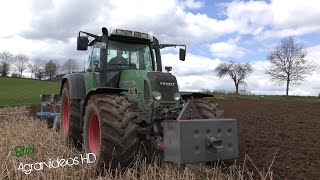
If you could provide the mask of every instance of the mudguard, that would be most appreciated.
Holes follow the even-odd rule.
[[[84,101],[84,104],[82,108],[86,105],[91,96],[95,94],[121,94],[121,92],[125,92],[129,91],[127,89],[119,88],[103,87],[99,87],[101,88],[97,88],[91,89],[85,97],[83,103]],[[84,113],[84,108],[83,111]]]
[[[84,100],[86,97],[85,83],[84,78],[84,74],[80,73],[71,73],[73,74],[68,74],[64,76],[61,84],[60,94],[61,96],[63,86],[65,82],[68,82],[70,97],[70,99],[77,99]]]

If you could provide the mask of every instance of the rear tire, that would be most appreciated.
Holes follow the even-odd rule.
[[[108,169],[109,168],[114,169],[120,164],[122,168],[128,168],[136,155],[136,152],[139,141],[137,134],[137,124],[133,121],[138,117],[132,112],[130,104],[122,97],[117,95],[101,95],[92,95],[89,100],[85,111],[83,131],[84,131],[84,147],[85,153],[94,153],[96,156],[96,160],[92,165],[100,172],[104,168]]]
[[[219,118],[223,117],[223,110],[219,110],[218,108],[218,104],[213,102],[213,101],[209,99],[205,99],[201,98],[202,99],[196,99],[193,101],[199,112],[201,116],[201,118],[206,119]]]
[[[82,140],[80,124],[81,115],[80,104],[80,100],[78,100],[70,99],[70,95],[69,90],[68,83],[66,82],[63,87],[61,98],[61,102],[60,111],[61,115],[60,128],[60,133],[64,142],[68,144],[70,143],[76,147],[76,148],[80,148],[81,146]]]

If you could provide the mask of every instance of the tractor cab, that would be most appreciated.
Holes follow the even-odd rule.
[[[111,36],[108,39],[108,44],[104,44],[103,42],[99,42],[95,39],[89,43],[90,50],[89,51],[89,55],[88,68],[95,68],[98,64],[99,68],[100,66],[96,61],[100,62],[101,61],[107,61],[107,70],[118,69],[131,69],[148,70],[152,71],[155,70],[154,65],[155,61],[154,54],[152,54],[152,48],[150,43],[144,41],[138,42],[140,41],[131,42],[130,39],[122,38],[124,39],[116,39]],[[106,59],[101,59],[101,53],[106,53],[107,57]],[[101,49],[106,49],[106,51],[102,52]]]
[[[135,31],[118,29],[113,30],[109,35],[107,30],[103,28],[103,32],[102,37],[85,32],[79,31],[77,50],[87,50],[89,46],[88,59],[85,69],[87,79],[95,79],[92,86],[85,86],[88,87],[104,87],[119,88],[121,72],[125,70],[138,70],[150,72],[154,71],[158,71],[162,72],[162,67],[160,49],[163,48],[173,46],[180,46],[182,45],[160,44],[156,38],[148,34]],[[180,50],[180,59],[185,60],[185,48]],[[88,37],[79,35],[83,33],[94,38],[89,42]]]
[[[90,47],[87,65],[86,66],[86,73],[106,76],[106,86],[110,87],[119,88],[119,79],[121,71],[126,70],[137,70],[156,71],[155,64],[155,59],[149,44],[145,43],[141,43],[125,41],[118,41],[109,39],[107,48],[105,50],[101,48],[101,42],[93,42]],[[103,73],[102,69],[105,69],[105,73]],[[105,57],[107,58],[100,58]],[[104,65],[104,67],[101,66]]]

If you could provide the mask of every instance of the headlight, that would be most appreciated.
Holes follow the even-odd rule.
[[[160,92],[156,91],[155,90],[152,94],[155,100],[161,100],[162,96]]]
[[[177,101],[179,101],[181,97],[179,92],[176,92],[174,95],[174,99]]]

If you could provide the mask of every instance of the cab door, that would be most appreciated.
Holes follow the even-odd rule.
[[[85,69],[85,73],[84,77],[86,86],[86,93],[88,93],[91,89],[99,87],[100,81],[100,53],[101,49],[96,47],[91,47],[89,51],[88,61],[87,61]]]

